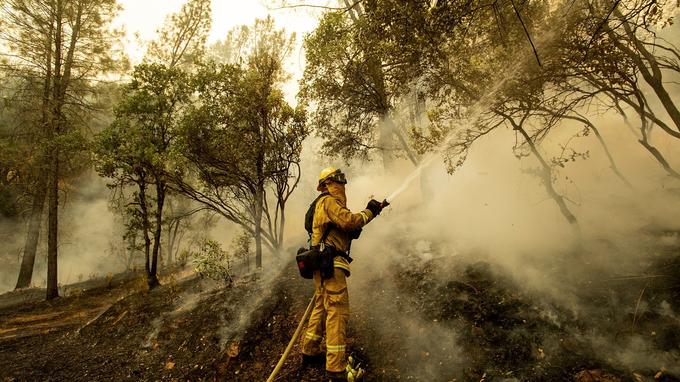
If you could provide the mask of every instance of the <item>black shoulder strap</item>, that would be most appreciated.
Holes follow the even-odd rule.
[[[321,239],[319,243],[318,244],[324,243],[330,232],[333,227],[333,223],[329,222],[325,229]],[[314,202],[316,209],[316,203],[324,196],[330,195],[329,193],[325,192],[318,196]],[[310,231],[309,236],[309,243],[311,247],[311,245],[312,234]]]

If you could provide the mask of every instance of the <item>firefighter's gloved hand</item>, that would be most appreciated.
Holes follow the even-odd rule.
[[[378,216],[382,210],[383,208],[382,204],[376,200],[375,199],[371,199],[368,203],[368,204],[366,208],[367,209],[371,211],[374,217]]]
[[[349,232],[349,235],[350,239],[355,240],[359,238],[362,232],[362,229],[360,228]]]

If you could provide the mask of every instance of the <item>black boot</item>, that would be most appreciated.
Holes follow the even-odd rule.
[[[330,382],[346,382],[348,381],[348,377],[347,372],[333,372],[327,371],[326,374],[329,379]]]
[[[302,354],[302,361],[303,365],[310,366],[316,366],[325,365],[326,360],[325,353],[321,353],[316,355],[312,355]]]

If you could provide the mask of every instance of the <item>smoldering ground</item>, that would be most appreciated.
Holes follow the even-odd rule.
[[[401,290],[405,276],[394,272],[415,271],[410,277],[424,277],[416,268],[435,265],[445,270],[426,274],[436,282],[428,284],[432,294],[451,281],[465,281],[466,273],[483,263],[489,266],[488,276],[502,279],[523,296],[524,308],[535,312],[528,317],[543,322],[537,335],[532,337],[533,361],[549,359],[562,339],[577,339],[583,353],[598,360],[593,366],[604,365],[628,372],[639,370],[665,370],[678,374],[678,345],[655,346],[659,335],[671,335],[667,329],[662,333],[645,332],[654,318],[677,326],[677,305],[667,300],[671,295],[647,288],[647,296],[640,297],[646,282],[618,282],[622,277],[650,275],[664,248],[675,245],[677,238],[672,234],[661,241],[655,232],[661,229],[672,231],[678,228],[676,219],[680,206],[676,191],[677,181],[667,176],[639,145],[630,131],[621,129],[622,121],[612,115],[598,119],[621,170],[634,186],[629,189],[613,174],[605,157],[592,137],[576,138],[577,149],[590,152],[589,158],[569,164],[558,172],[558,190],[573,201],[570,205],[579,221],[580,235],[576,236],[531,170],[538,165],[532,158],[516,159],[507,143],[514,140],[512,131],[500,131],[478,144],[463,167],[449,177],[437,163],[428,167],[423,185],[418,179],[379,217],[365,228],[361,238],[353,244],[353,273],[349,281],[354,321],[368,314],[385,318],[386,322],[378,335],[397,340],[408,353],[400,359],[401,365],[423,380],[440,380],[464,374],[474,355],[459,339],[468,336],[469,328],[462,325],[465,321],[442,323],[422,309],[407,309],[401,304],[414,298],[413,291]],[[355,211],[362,209],[370,197],[380,199],[398,187],[409,172],[409,165],[401,163],[386,177],[380,169],[357,165],[342,169],[348,172],[348,206]],[[547,156],[559,154],[560,143],[577,132],[580,126],[567,126],[541,148]],[[665,147],[674,147],[672,142],[661,142]],[[463,303],[452,299],[451,305]],[[516,328],[520,334],[527,328]]]

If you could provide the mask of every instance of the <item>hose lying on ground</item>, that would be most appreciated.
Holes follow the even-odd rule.
[[[299,323],[297,328],[294,334],[284,352],[276,366],[271,374],[267,380],[267,382],[273,382],[276,376],[280,370],[283,365],[293,346],[297,341],[301,333],[303,326],[311,312],[314,300],[314,295],[309,303],[305,312]]]

